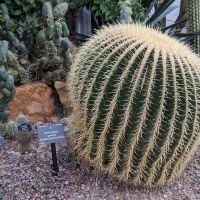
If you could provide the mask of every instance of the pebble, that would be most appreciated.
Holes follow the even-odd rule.
[[[68,185],[69,183],[69,181],[65,181],[65,185]]]

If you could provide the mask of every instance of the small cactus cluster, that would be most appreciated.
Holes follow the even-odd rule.
[[[9,48],[9,44],[8,41],[4,40],[0,41],[0,68],[5,70],[6,72],[14,77],[14,83],[24,84],[28,82],[28,74],[26,69],[20,65],[17,58],[15,54],[11,52],[8,48]]]
[[[28,121],[25,115],[21,114],[20,113],[17,117],[16,121],[11,121],[7,123],[0,123],[0,135],[4,136],[5,138],[12,139],[17,139],[17,140],[20,144],[21,148],[21,152],[22,154],[28,151],[29,151],[30,147],[31,138],[31,134],[29,130],[23,130],[25,129],[19,130],[18,131],[18,126],[22,124],[27,123]]]
[[[27,130],[21,129],[23,130],[18,130],[17,135],[16,133],[16,138],[19,143],[20,143],[21,149],[21,153],[23,154],[28,151],[29,151],[30,147],[31,138],[31,134],[29,130]],[[22,114],[20,114],[17,116],[16,123],[18,125],[20,125],[28,122],[28,120],[26,116]]]
[[[8,103],[14,98],[16,90],[14,84],[14,80],[13,76],[8,74],[4,69],[0,67],[0,122],[6,122],[8,119],[10,113],[9,112]],[[2,43],[3,42],[0,42],[0,47]],[[2,55],[3,54],[0,54],[0,58]],[[0,50],[1,52],[1,48]]]
[[[35,58],[36,56],[38,62],[38,66],[34,69],[43,81],[48,83],[54,80],[62,80],[66,78],[69,67],[72,62],[72,56],[69,52],[70,44],[69,38],[68,40],[69,32],[68,27],[64,21],[64,17],[68,9],[68,4],[60,0],[53,0],[50,2],[44,2],[42,9],[42,17],[41,22],[42,20],[43,27],[37,34],[35,38],[36,42],[34,46],[34,52],[36,53]]]
[[[136,185],[143,185],[150,186],[154,184],[161,185],[172,182],[183,170],[194,152],[196,150],[200,140],[200,74],[200,59],[186,46],[177,40],[148,27],[138,24],[121,24],[107,27],[101,30],[82,46],[76,57],[71,69],[69,87],[74,110],[72,118],[70,121],[71,136],[74,140],[78,156],[85,164],[94,166],[97,172],[103,172],[107,173],[111,176]]]

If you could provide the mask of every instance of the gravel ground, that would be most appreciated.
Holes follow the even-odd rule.
[[[67,155],[68,150],[67,149],[66,143],[60,143],[56,145],[60,171],[58,175],[53,177],[51,167],[51,154],[50,145],[43,146],[39,146],[37,138],[33,138],[31,145],[31,152],[24,155],[20,155],[20,149],[17,141],[6,140],[6,147],[0,149],[0,199],[7,200],[55,200],[106,200],[118,199],[121,200],[200,200],[200,147],[180,178],[172,185],[159,188],[147,188],[128,186],[126,184],[111,180],[104,176],[96,177],[91,169],[86,172],[75,160],[72,155]]]

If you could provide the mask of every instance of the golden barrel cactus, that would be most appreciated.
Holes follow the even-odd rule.
[[[124,25],[121,24],[107,27],[97,32],[89,41],[84,44],[75,58],[71,73],[70,88],[74,112],[71,122],[71,133],[75,140],[75,145],[79,158],[85,163],[94,166],[97,171],[107,173],[111,176],[131,183],[135,185],[145,185],[149,186],[153,184],[161,185],[170,182],[182,172],[188,161],[199,143],[200,111],[200,77],[199,73],[200,61],[194,53],[186,46],[175,39],[163,34],[158,31],[139,24],[134,24]]]

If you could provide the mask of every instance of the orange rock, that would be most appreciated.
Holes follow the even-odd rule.
[[[16,94],[14,100],[9,103],[10,115],[9,120],[16,120],[17,115],[21,113],[27,116],[30,122],[34,124],[38,124],[44,122],[44,123],[51,122],[56,122],[57,120],[56,114],[56,110],[52,96],[52,89],[47,86],[46,84],[42,83],[35,83],[33,84],[29,84],[21,86],[16,88]]]

